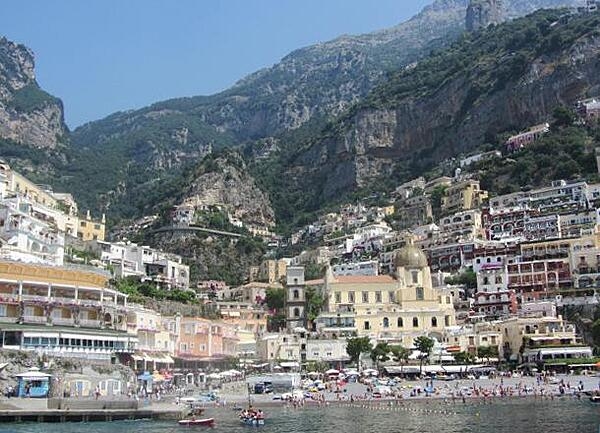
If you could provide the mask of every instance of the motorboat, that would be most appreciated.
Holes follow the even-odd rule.
[[[600,394],[596,394],[589,397],[590,402],[597,404],[600,404]]]

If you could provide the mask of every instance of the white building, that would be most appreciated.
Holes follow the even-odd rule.
[[[18,198],[5,199],[0,205],[0,239],[2,243],[0,250],[0,256],[5,259],[36,263],[62,265],[64,258],[64,245],[65,241],[63,233],[56,228],[55,224],[34,211],[31,200]]]
[[[99,248],[101,255],[101,261],[113,268],[116,277],[121,278],[133,276],[152,281],[169,289],[180,289],[185,290],[189,288],[189,266],[182,263],[182,257],[177,255],[163,252],[147,246],[141,246],[134,243],[119,242],[115,243],[96,241],[91,249]]]
[[[379,275],[379,263],[376,259],[371,261],[367,261],[355,263],[349,263],[337,264],[332,267],[333,273],[336,276],[362,275],[369,276],[374,276]]]

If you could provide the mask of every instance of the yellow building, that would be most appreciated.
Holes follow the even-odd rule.
[[[441,209],[444,214],[448,214],[477,208],[481,206],[484,201],[488,198],[488,192],[480,189],[480,185],[479,181],[473,180],[465,180],[453,184],[447,189],[444,197],[442,197]]]
[[[8,195],[18,195],[27,197],[36,203],[40,204],[53,209],[56,209],[58,205],[57,201],[46,188],[37,185],[26,178],[17,172],[11,169],[9,165],[0,159],[0,172],[6,177],[6,188]]]
[[[85,219],[80,219],[77,233],[77,237],[83,240],[83,241],[96,240],[104,241],[105,237],[105,215],[103,214],[100,222],[92,219],[88,209]]]
[[[287,268],[287,262],[282,259],[278,260],[266,260],[262,262],[259,268],[258,273],[258,280],[260,281],[270,283],[268,284],[279,283],[285,277]]]
[[[317,329],[325,334],[348,335],[355,333],[359,336],[367,336],[373,340],[397,343],[410,347],[416,337],[423,335],[431,335],[441,340],[444,327],[455,325],[455,316],[452,297],[432,288],[430,271],[426,258],[422,251],[412,245],[408,245],[396,253],[396,272],[394,276],[387,275],[377,276],[343,276],[335,277],[328,271],[325,282],[325,291],[327,302],[326,310],[317,319]]]

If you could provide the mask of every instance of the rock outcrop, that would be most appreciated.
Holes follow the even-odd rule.
[[[503,16],[502,9],[502,0],[471,0],[469,3],[466,14],[466,29],[470,32],[476,31],[487,27],[492,24],[499,24],[502,20]]]
[[[218,206],[235,218],[240,221],[246,226],[252,226],[271,227],[275,225],[275,218],[271,203],[268,196],[260,190],[255,181],[249,174],[243,159],[237,153],[229,152],[225,154],[203,162],[191,180],[189,187],[182,197],[181,204],[191,205],[196,209]]]
[[[62,102],[40,89],[35,79],[33,53],[26,47],[0,37],[0,139],[10,140],[16,143],[41,148],[55,148],[66,139],[67,131],[64,122]]]

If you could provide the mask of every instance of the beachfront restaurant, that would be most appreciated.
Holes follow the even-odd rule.
[[[41,372],[37,369],[33,369],[29,371],[22,373],[16,375],[17,381],[17,397],[33,397],[44,398],[48,397],[50,390],[51,375]]]

